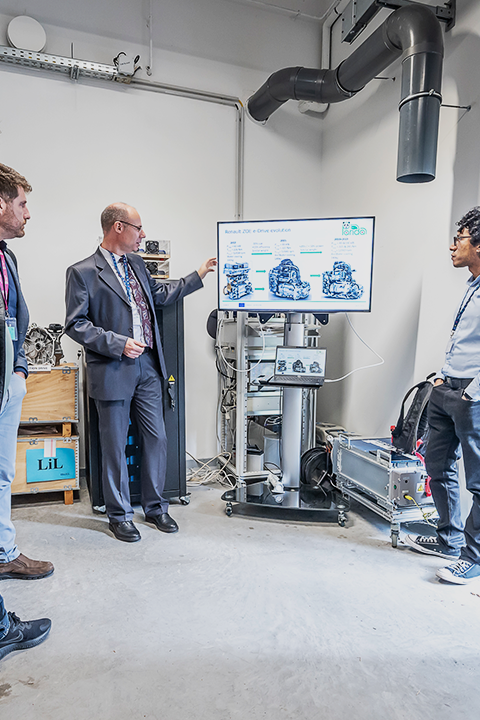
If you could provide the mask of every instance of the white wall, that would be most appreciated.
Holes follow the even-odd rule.
[[[444,102],[474,105],[470,113],[442,108],[436,181],[427,185],[403,185],[395,182],[400,64],[384,72],[396,81],[374,81],[354,99],[331,108],[323,120],[299,115],[294,102],[286,103],[263,127],[248,121],[245,136],[245,217],[250,219],[371,214],[377,216],[377,227],[372,314],[351,317],[360,334],[385,358],[385,366],[356,373],[349,381],[325,387],[319,394],[319,419],[338,422],[363,434],[383,435],[395,420],[402,396],[411,383],[440,367],[453,313],[468,272],[451,268],[447,247],[457,219],[479,200],[480,144],[478,140],[480,79],[475,70],[480,59],[480,6],[475,2],[462,2],[455,29],[446,36]],[[0,63],[0,158],[26,175],[35,187],[30,202],[33,216],[25,240],[11,242],[19,257],[23,283],[34,321],[41,325],[63,319],[63,278],[66,267],[94,250],[99,234],[98,214],[107,203],[120,198],[138,207],[149,237],[173,240],[172,276],[187,273],[215,250],[215,221],[234,217],[235,113],[228,108],[84,80],[77,83],[48,73],[7,68]],[[154,80],[248,98],[276,68],[292,65],[319,66],[319,25],[228,0],[154,0]],[[107,63],[122,49],[141,53],[143,66],[148,56],[147,1],[111,0],[72,2],[23,0],[21,8],[37,17],[48,30],[47,52],[68,54],[73,41],[77,57]],[[211,342],[204,333],[205,319],[216,303],[214,279],[208,277],[205,289],[186,301],[187,357],[187,449],[197,456],[214,455],[216,381]],[[342,316],[334,316],[322,335],[328,350],[327,371],[331,378],[376,359],[352,334]],[[17,2],[4,0],[0,17],[0,44],[9,19],[19,11]],[[338,22],[333,50],[334,65],[351,50],[338,42]],[[73,343],[66,346],[69,359],[76,357]]]
[[[64,320],[64,277],[67,266],[94,252],[100,235],[99,214],[108,203],[121,200],[138,207],[148,238],[172,240],[171,277],[188,273],[216,251],[216,221],[233,219],[235,194],[235,111],[231,108],[100,82],[81,80],[76,83],[52,73],[13,68],[0,63],[0,160],[26,175],[34,189],[29,201],[32,216],[25,239],[10,242],[18,256],[23,286],[33,321],[41,326]],[[285,65],[302,57],[305,64],[315,64],[319,52],[317,24],[293,23],[290,18],[220,0],[179,0],[178,4],[161,2],[154,6],[168,12],[169,27],[179,32],[168,36],[170,45],[185,45],[190,37],[198,55],[173,52],[162,47],[165,26],[156,40],[153,80],[247,98],[276,67],[261,69],[266,57]],[[255,218],[316,213],[321,175],[319,128],[311,118],[298,125],[293,106],[264,128],[249,122],[246,129],[245,216]],[[74,41],[76,57],[108,63],[124,47],[148,56],[148,48],[128,39],[143,22],[140,11],[149,5],[132,0],[74,3],[52,2],[36,3],[25,0],[22,7],[44,23],[48,35],[47,52],[69,55],[70,42]],[[207,316],[216,305],[215,278],[208,276],[205,289],[185,301],[186,321],[187,447],[197,458],[215,454],[216,375],[211,341],[204,330]],[[0,19],[0,45],[9,18],[19,11],[14,2],[4,2]],[[230,41],[238,65],[223,63],[211,56],[223,56]],[[93,15],[105,29],[104,37],[87,31]],[[78,346],[66,339],[64,345],[68,361],[75,359]],[[119,27],[126,27],[125,36],[119,40]]]
[[[386,363],[382,367],[359,372],[340,386],[330,386],[319,394],[319,412],[323,419],[343,422],[348,429],[365,434],[385,435],[396,421],[401,400],[408,387],[442,366],[445,347],[456,307],[468,276],[468,270],[453,270],[447,249],[456,230],[455,222],[469,209],[479,203],[480,145],[478,132],[480,116],[478,103],[480,80],[475,70],[480,60],[480,8],[478,3],[461,3],[456,27],[445,36],[444,103],[474,106],[469,113],[442,107],[441,114],[436,181],[423,185],[404,185],[395,181],[398,134],[398,104],[400,89],[400,62],[393,65],[381,75],[395,77],[395,81],[374,81],[353,99],[331,108],[322,123],[322,171],[330,183],[323,183],[322,212],[331,215],[371,214],[376,216],[376,239],[373,296],[373,311],[370,315],[352,316],[352,322],[366,341],[384,357]],[[327,345],[337,360],[339,373],[376,360],[346,328],[344,319],[335,317],[326,331]],[[334,67],[346,52],[338,40],[339,27],[334,27]],[[329,375],[337,372],[329,365]]]

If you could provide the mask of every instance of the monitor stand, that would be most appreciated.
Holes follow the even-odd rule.
[[[302,387],[284,387],[283,394],[282,425],[282,482],[289,495],[288,502],[290,506],[299,507],[300,503],[299,493],[300,483],[301,446],[302,426]],[[299,313],[287,314],[284,332],[284,346],[304,346],[304,328],[303,315]]]

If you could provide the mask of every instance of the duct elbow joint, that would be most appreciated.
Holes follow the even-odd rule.
[[[267,121],[270,115],[274,112],[283,104],[288,100],[294,97],[294,88],[297,75],[301,68],[299,67],[291,67],[289,68],[284,68],[272,74],[262,86],[247,101],[247,108],[248,112],[253,119],[260,122]]]

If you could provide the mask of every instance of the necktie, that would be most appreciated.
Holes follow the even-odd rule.
[[[149,309],[139,282],[131,269],[129,268],[126,256],[122,256],[122,260],[126,274],[134,299],[139,311],[141,320],[145,343],[149,348],[153,348],[153,335],[151,318]]]

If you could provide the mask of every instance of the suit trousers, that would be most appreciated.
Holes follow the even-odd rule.
[[[157,368],[157,362],[153,353],[146,351],[135,361],[137,376],[133,394],[130,399],[106,401],[95,399],[99,420],[99,431],[102,456],[102,483],[107,515],[113,522],[130,521],[134,517],[130,499],[129,478],[125,450],[128,433],[130,415],[135,424],[138,434],[140,452],[140,470],[141,504],[146,516],[156,516],[168,511],[169,502],[162,497],[166,476],[167,442],[163,413],[162,390],[161,378]]]
[[[435,387],[430,397],[428,408],[429,431],[425,461],[427,471],[431,478],[430,485],[433,497],[439,516],[437,531],[439,541],[451,549],[461,549],[461,558],[480,565],[480,403],[462,399],[462,389],[453,389],[445,383]],[[462,453],[463,457],[467,490],[472,494],[472,508],[463,527],[460,503],[460,491],[457,462]]]

